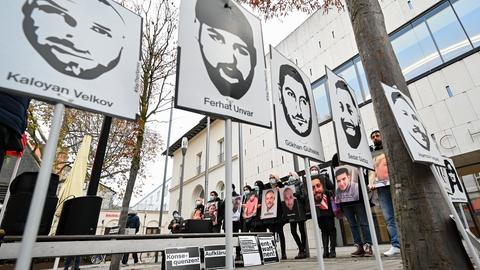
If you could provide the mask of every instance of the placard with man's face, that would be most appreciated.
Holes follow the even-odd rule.
[[[352,166],[348,165],[344,165],[335,168],[335,172],[334,176],[336,185],[336,202],[341,203],[357,201],[360,199],[359,194],[359,170]]]
[[[234,1],[229,1],[228,5],[222,0],[193,0],[191,1],[182,1],[180,5],[179,48],[176,93],[176,106],[186,110],[230,117],[236,119],[261,126],[270,127],[270,110],[264,70],[265,66],[260,20]]]
[[[375,178],[373,183],[378,189],[378,187],[382,187],[389,186],[390,184],[386,157],[384,153],[382,152],[381,152],[374,156],[374,172]]]
[[[287,220],[295,220],[300,218],[300,211],[299,204],[296,197],[295,196],[295,185],[289,185],[291,186],[286,186],[280,189],[280,197],[282,204],[283,212],[284,210],[284,215]]]
[[[346,163],[360,166],[371,169],[373,168],[372,158],[368,142],[368,138],[365,132],[362,119],[355,94],[351,87],[347,84],[345,80],[326,67],[328,95],[329,96],[332,120],[333,120],[337,147],[338,151],[339,161]]]
[[[317,115],[310,82],[308,76],[301,71],[302,70],[272,47],[271,48],[271,75],[275,122],[276,140],[277,148],[302,156],[306,156],[316,160],[323,161],[324,159],[322,143],[318,126]]]
[[[263,190],[262,197],[261,215],[260,218],[263,219],[276,218],[277,216],[278,199],[277,198],[277,190],[275,189],[266,189],[268,190]]]
[[[242,206],[242,196],[234,196],[236,197],[232,197],[232,220],[235,221],[239,221],[240,219],[241,212]]]
[[[418,162],[437,165],[444,166],[443,160],[434,141],[430,138],[429,134],[418,113],[411,99],[398,90],[382,83],[383,88],[388,102],[395,118],[396,123],[406,147],[409,152],[411,157],[414,162]]]

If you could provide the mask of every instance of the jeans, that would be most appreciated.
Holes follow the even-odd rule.
[[[389,185],[386,187],[382,187],[377,189],[378,197],[380,204],[384,217],[390,237],[391,245],[395,247],[400,248],[400,244],[398,238],[397,231],[394,214],[394,209],[392,201],[391,193]]]
[[[367,243],[371,245],[372,243],[369,227],[366,214],[366,211],[363,203],[359,204],[351,205],[342,207],[344,214],[349,222],[352,233],[354,239],[354,243],[360,245]],[[362,242],[359,226],[361,227],[362,232],[364,239]]]
[[[68,269],[71,265],[73,260],[74,262],[74,269],[79,269],[81,259],[80,256],[75,256],[77,257],[67,257],[65,261],[64,269]]]

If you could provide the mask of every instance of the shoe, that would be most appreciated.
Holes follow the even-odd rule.
[[[329,258],[329,253],[327,249],[325,247],[323,254],[323,258]]]
[[[124,266],[128,266],[128,263],[124,263],[122,262],[123,267]]]
[[[329,253],[329,258],[336,258],[336,253],[335,249],[331,249]]]
[[[305,259],[306,257],[306,253],[303,251],[299,251],[298,255],[294,258],[297,259]]]
[[[355,244],[356,250],[355,252],[351,253],[351,256],[354,257],[363,257],[365,255],[365,251],[362,245]]]
[[[369,257],[373,256],[373,252],[371,244],[366,243],[364,246],[365,256]]]
[[[287,260],[287,255],[286,254],[282,254],[281,259],[282,260]]]
[[[386,257],[388,257],[395,256],[400,254],[400,248],[392,246],[389,250],[383,253]]]

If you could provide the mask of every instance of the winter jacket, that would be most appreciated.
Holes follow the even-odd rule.
[[[14,132],[16,137],[20,138],[22,134],[23,134],[27,127],[27,110],[29,105],[30,99],[26,97],[12,95],[0,92],[0,124],[9,128]],[[2,90],[0,87],[0,91]]]
[[[140,225],[140,220],[138,216],[134,213],[129,213],[131,214],[128,214],[127,222],[126,224],[126,228],[135,228],[135,232],[138,233]]]

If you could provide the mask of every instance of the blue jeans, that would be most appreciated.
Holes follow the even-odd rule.
[[[395,220],[394,213],[394,209],[392,201],[391,193],[389,185],[386,187],[377,188],[377,192],[380,204],[384,217],[386,223],[387,229],[389,233],[392,246],[400,248]]]
[[[350,226],[354,240],[354,243],[360,245],[364,245],[365,243],[372,244],[372,242],[367,219],[366,212],[364,205],[362,203],[360,204],[351,205],[347,206],[343,206],[342,209],[350,225]],[[362,233],[364,237],[364,242],[362,240],[359,227],[361,227]]]
[[[73,260],[74,260],[74,269],[79,269],[81,259],[80,256],[75,256],[77,257],[67,257],[65,262],[64,269],[68,269],[71,265]]]

